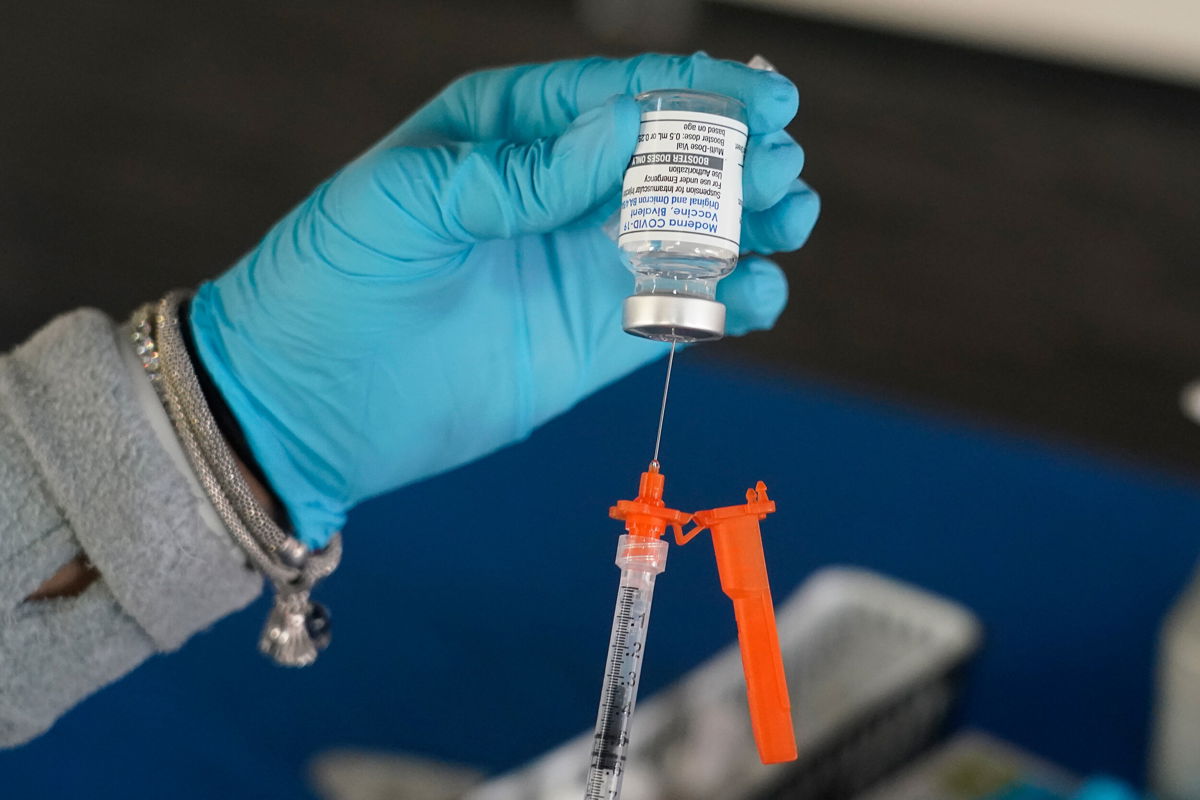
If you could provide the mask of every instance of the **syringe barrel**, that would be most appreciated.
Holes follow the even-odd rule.
[[[585,796],[585,800],[615,800],[619,797],[629,739],[629,729],[635,706],[656,576],[665,569],[668,543],[658,538],[624,534],[619,539],[615,563],[622,569],[608,651]]]

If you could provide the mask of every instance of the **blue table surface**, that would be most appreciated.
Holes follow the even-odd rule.
[[[334,644],[311,669],[274,668],[255,651],[266,602],[218,623],[174,655],[160,656],[67,714],[49,733],[27,746],[0,754],[0,796],[18,798],[309,798],[303,766],[314,752],[341,745],[406,751],[499,770],[516,765],[593,724],[617,574],[611,559],[620,525],[606,518],[611,502],[634,494],[652,442],[663,367],[655,365],[605,390],[519,444],[474,464],[368,503],[351,517],[344,564],[319,592],[334,613]],[[971,607],[986,624],[986,644],[969,676],[962,718],[1082,773],[1101,771],[1142,780],[1157,626],[1194,566],[1200,525],[1200,488],[1170,474],[841,392],[823,385],[696,359],[689,353],[680,358],[664,438],[663,462],[670,504],[687,510],[736,503],[757,479],[766,480],[780,508],[763,529],[775,595],[781,599],[815,570],[830,563],[862,565],[940,592]],[[657,592],[642,692],[660,688],[735,638],[732,614],[717,582],[710,545],[674,550]]]

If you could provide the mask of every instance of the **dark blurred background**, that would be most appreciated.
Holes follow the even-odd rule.
[[[54,313],[89,303],[119,315],[168,286],[194,283],[225,268],[311,187],[365,147],[456,75],[486,66],[662,45],[742,59],[760,51],[800,85],[803,107],[792,129],[809,154],[805,176],[823,196],[824,216],[806,250],[783,259],[792,279],[792,301],[777,332],[707,349],[706,358],[746,358],[1187,470],[1200,470],[1200,434],[1176,412],[1178,391],[1200,368],[1200,93],[1190,88],[734,6],[704,4],[690,25],[635,25],[603,39],[589,32],[569,4],[556,2],[262,3],[52,2],[6,5],[0,16],[5,42],[0,58],[0,277],[0,342],[14,345]]]
[[[0,6],[0,344],[12,347],[54,314],[86,303],[120,316],[171,286],[194,284],[232,264],[289,206],[460,73],[507,63],[666,48],[745,60],[761,52],[801,87],[801,112],[791,129],[809,153],[804,176],[823,196],[823,215],[808,246],[784,258],[793,298],[776,331],[688,351],[680,378],[705,394],[673,397],[674,480],[697,506],[760,476],[793,492],[775,531],[799,534],[770,552],[779,596],[824,563],[861,563],[957,598],[981,614],[989,640],[965,703],[965,718],[1082,772],[1108,770],[1135,781],[1143,775],[1157,626],[1192,567],[1200,524],[1200,431],[1179,412],[1179,389],[1200,374],[1200,72],[1138,68],[1097,48],[1060,53],[1050,35],[1031,51],[830,16],[830,2],[821,17],[683,0],[571,4],[537,0],[513,2],[63,2]],[[399,586],[393,564],[418,556],[438,565],[447,554],[422,539],[417,556],[402,535],[360,535],[399,525],[469,531],[496,523],[479,512],[520,495],[512,480],[532,458],[560,458],[563,530],[601,530],[604,508],[625,489],[648,432],[623,430],[661,385],[657,369],[613,388],[517,448],[379,502],[352,518],[347,561],[328,589],[342,610],[337,644],[314,670],[281,678],[251,651],[259,612],[244,613],[87,702],[29,748],[0,756],[17,796],[159,797],[251,796],[299,796],[304,758],[333,742],[418,751],[499,771],[590,725],[596,688],[587,680],[543,695],[520,737],[489,722],[532,701],[515,689],[501,697],[483,680],[440,689],[455,668],[411,658],[404,637],[381,644],[370,610],[401,595],[445,612],[411,635],[438,643],[454,665],[525,641],[500,631],[509,585],[490,552],[471,552],[472,591],[429,575]],[[600,663],[611,594],[611,540],[605,536],[577,545],[596,574],[565,570],[525,600],[570,610],[528,626],[555,632],[546,674],[581,674]],[[698,601],[687,580],[711,590],[714,577],[679,557],[672,591],[656,599],[656,662],[648,662],[647,690],[664,685],[728,641],[728,627],[687,634]],[[279,708],[309,690],[311,724],[293,726]],[[712,591],[711,612],[728,623],[724,600]],[[81,777],[52,765],[85,764]],[[472,710],[447,712],[447,696]],[[1187,3],[1144,0],[1138,8]]]

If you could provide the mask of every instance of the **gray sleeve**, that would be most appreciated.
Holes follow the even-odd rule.
[[[193,634],[250,602],[261,590],[261,581],[223,528],[189,468],[168,420],[122,331],[100,312],[84,309],[57,318],[14,351],[0,357],[0,746],[12,746],[37,736],[82,698],[124,675],[154,653],[175,650]],[[78,597],[28,602],[22,600],[80,552],[94,564],[102,577]]]

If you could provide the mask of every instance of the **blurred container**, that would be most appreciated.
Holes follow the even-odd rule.
[[[1197,573],[1164,622],[1160,635],[1154,736],[1151,748],[1150,781],[1154,793],[1164,800],[1200,800],[1200,573]]]
[[[686,49],[695,32],[702,13],[702,4],[697,0],[575,0],[574,5],[577,18],[586,31],[602,41],[634,49],[653,49],[676,50]]]
[[[793,799],[850,797],[908,760],[934,739],[958,691],[960,668],[977,648],[981,637],[979,623],[968,610],[950,601],[862,569],[830,568],[813,575],[777,612],[777,621],[788,677],[800,752],[798,762],[769,766],[759,763],[749,725],[740,659],[736,645],[728,648],[641,706],[634,723],[624,786],[626,796],[640,800],[775,798]],[[468,800],[577,800],[582,794],[591,742],[590,730],[522,769],[483,784],[468,794]]]
[[[914,763],[857,798],[857,800],[995,800],[1002,798],[1009,800],[1050,800],[1071,798],[1080,786],[1080,780],[1070,773],[1014,746],[980,731],[969,730],[960,733]]]

